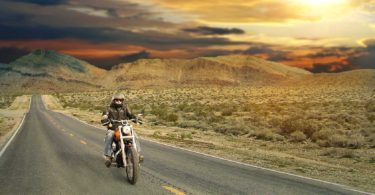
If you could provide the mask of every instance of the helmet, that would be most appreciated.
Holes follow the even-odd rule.
[[[120,93],[116,93],[118,94],[114,94],[112,97],[112,103],[116,106],[122,106],[125,99],[125,95]]]

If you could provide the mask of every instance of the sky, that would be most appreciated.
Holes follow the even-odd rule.
[[[50,49],[85,60],[94,65],[108,69],[114,65],[145,58],[194,58],[238,54],[255,56],[316,72],[338,72],[363,68],[375,68],[375,0],[230,0],[107,0],[0,0],[0,63],[8,63],[38,48]]]

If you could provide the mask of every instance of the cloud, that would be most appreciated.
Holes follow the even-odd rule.
[[[368,38],[370,39],[366,39],[361,42],[366,46],[367,50],[375,50],[375,38]]]
[[[7,47],[0,47],[0,63],[9,63],[15,60],[20,57],[25,55],[31,52],[32,51],[26,48]]]
[[[314,73],[321,73],[328,72],[335,73],[339,72],[348,71],[354,69],[353,67],[346,65],[338,63],[315,63],[317,64],[312,64],[314,65],[310,68],[308,68],[306,69]]]
[[[150,58],[150,53],[146,51],[139,51],[141,52],[129,54],[121,56],[120,59],[121,59],[123,63],[137,61],[135,60],[142,59]]]
[[[241,29],[235,28],[222,28],[203,26],[198,26],[200,27],[192,28],[186,28],[182,29],[183,31],[193,33],[204,35],[219,35],[236,34],[243,34],[246,32]]]
[[[40,6],[45,6],[56,5],[63,4],[67,3],[67,0],[9,0],[7,1],[19,2],[33,4],[42,5]]]
[[[279,48],[275,49],[272,47],[276,47],[275,45],[263,44],[257,43],[255,43],[247,49],[242,52],[242,54],[256,55],[260,54],[264,58],[271,61],[286,61],[291,60],[290,56],[290,52],[288,52],[284,51]]]
[[[206,1],[195,0],[187,1],[163,0],[155,0],[159,6],[169,9],[177,10],[183,13],[187,13],[195,16],[200,20],[207,22],[242,23],[249,23],[247,22],[258,23],[268,22],[275,23],[283,23],[289,21],[293,21],[297,20],[302,21],[317,21],[324,18],[341,16],[346,15],[357,8],[368,3],[368,0],[359,0],[331,1],[316,3],[310,3],[309,1],[291,0],[282,1],[276,0],[250,0],[246,1],[240,0],[226,1],[228,0]]]

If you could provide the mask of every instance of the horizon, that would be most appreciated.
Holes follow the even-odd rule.
[[[38,48],[52,50],[84,60],[99,67],[108,69],[117,64],[134,61],[138,59],[159,58],[165,59],[174,58],[189,59],[199,57],[210,57],[235,54],[250,55],[315,72],[339,72],[356,69],[375,69],[375,0],[333,0],[327,1],[289,0],[284,2],[260,0],[225,2],[227,1],[203,2],[199,1],[179,2],[167,0],[149,0],[140,2],[131,0],[112,0],[108,2],[81,0],[74,1],[68,0],[14,0],[16,1],[1,0],[0,39],[0,63],[8,63]]]

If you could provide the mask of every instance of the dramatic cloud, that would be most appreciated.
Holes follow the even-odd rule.
[[[9,1],[18,2],[34,4],[45,6],[54,5],[62,4],[67,2],[67,0],[7,0]]]
[[[0,0],[0,62],[8,62],[32,49],[39,48],[51,49],[86,60],[96,65],[107,68],[117,64],[144,58],[187,58],[236,54],[251,55],[274,61],[315,71],[340,71],[359,68],[374,68],[374,39],[363,40],[361,48],[357,42],[365,37],[372,37],[375,29],[370,25],[375,23],[374,0],[344,0],[322,1],[292,0],[281,1],[275,0],[214,0],[193,0],[189,1],[157,0],[138,1],[132,0]]]
[[[243,34],[246,32],[242,30],[237,28],[230,28],[232,29],[226,28],[219,28],[203,26],[198,26],[200,27],[192,28],[187,28],[183,29],[183,31],[188,32],[204,35],[219,35],[236,34]]]
[[[287,0],[283,1],[275,0],[252,0],[246,1],[240,0],[226,1],[228,0],[204,1],[196,0],[186,1],[164,0],[157,0],[158,4],[163,7],[177,10],[198,16],[200,20],[219,22],[237,23],[240,22],[246,23],[247,22],[280,22],[296,20],[316,21],[328,17],[335,17],[345,15],[359,7],[366,8],[364,7],[370,8],[370,6],[374,2],[366,0],[353,0],[331,1],[325,1],[313,2],[315,1]]]
[[[254,44],[246,50],[242,52],[242,54],[246,54],[258,56],[268,60],[275,61],[284,61],[291,60],[290,56],[290,52],[286,52],[279,49],[274,49],[275,46],[270,45],[266,44],[261,44],[257,43],[259,44]]]
[[[317,63],[318,64],[313,64],[313,66],[312,68],[308,68],[306,69],[314,73],[330,72],[332,73],[346,71],[351,70],[354,68],[347,65],[340,64],[336,63],[327,63],[323,64]]]
[[[139,51],[141,52],[129,54],[121,56],[120,58],[124,63],[129,62],[135,61],[139,59],[143,59],[148,58],[150,57],[150,53],[146,51]]]
[[[25,55],[31,52],[31,50],[23,48],[7,47],[0,47],[0,63],[9,63],[15,60],[20,57]]]
[[[371,38],[371,39],[364,40],[363,43],[366,47],[367,48],[356,49],[358,50],[358,54],[356,55],[352,55],[348,58],[348,62],[357,68],[374,69],[375,69],[375,39]]]

